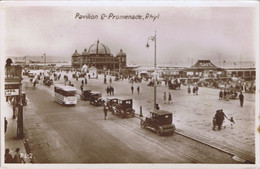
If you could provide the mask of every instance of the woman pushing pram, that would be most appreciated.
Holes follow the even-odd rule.
[[[225,119],[225,118],[231,122],[231,128],[233,128],[233,124],[235,123],[233,118],[232,116],[229,120],[228,118],[225,114],[222,109],[221,110],[217,110],[215,116],[213,118],[213,129],[214,131],[217,126],[219,131],[220,129],[221,131],[221,128]]]

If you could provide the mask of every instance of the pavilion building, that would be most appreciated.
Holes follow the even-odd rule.
[[[85,64],[89,67],[93,66],[97,68],[99,70],[117,70],[119,71],[126,68],[126,53],[124,53],[121,48],[119,53],[115,56],[112,55],[109,48],[105,45],[99,42],[99,39],[97,42],[89,46],[90,47],[86,49],[80,54],[76,49],[72,56],[72,68],[79,69]]]

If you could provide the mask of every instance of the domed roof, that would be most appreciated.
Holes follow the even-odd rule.
[[[80,56],[80,55],[77,51],[76,49],[72,56]]]
[[[98,41],[97,42],[91,45],[88,50],[88,54],[92,55],[91,54],[106,55],[111,55],[110,50],[107,46],[103,44]]]
[[[82,54],[83,55],[88,55],[87,49],[84,49],[84,50]]]
[[[118,56],[126,56],[126,53],[123,52],[121,48],[120,51],[117,55]]]

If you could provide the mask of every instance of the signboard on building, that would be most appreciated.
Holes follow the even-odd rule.
[[[19,94],[19,89],[5,89],[5,96],[18,96]]]

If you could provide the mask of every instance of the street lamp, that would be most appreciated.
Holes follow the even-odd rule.
[[[156,32],[155,30],[155,34],[154,36],[150,36],[148,39],[146,47],[149,48],[149,40],[153,41],[154,43],[154,109],[155,111],[157,107],[156,104],[157,106],[156,101],[156,91],[157,79],[156,75],[157,77],[156,64]]]

